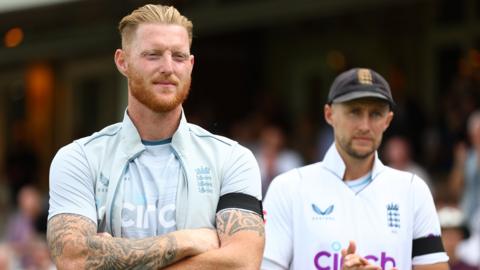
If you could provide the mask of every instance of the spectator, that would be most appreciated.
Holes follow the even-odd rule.
[[[272,179],[279,174],[302,165],[302,160],[299,154],[292,150],[286,148],[286,142],[285,135],[280,127],[273,125],[268,125],[261,130],[260,135],[258,148],[254,153],[259,164],[262,180],[262,196],[264,196]]]
[[[478,268],[468,264],[461,259],[457,255],[457,250],[461,242],[465,239],[469,237],[469,231],[467,227],[464,222],[464,218],[463,214],[460,209],[453,207],[448,206],[444,206],[438,210],[438,214],[441,227],[442,231],[442,238],[444,246],[446,252],[449,257],[449,264],[451,270],[477,270]]]
[[[474,265],[480,269],[480,208],[473,219],[474,227],[470,230],[471,234],[469,238],[461,242],[458,246],[456,252],[457,257],[461,259],[464,262],[470,265]]]
[[[0,244],[0,270],[14,270],[21,269],[16,258],[15,253],[12,249],[8,244],[2,243],[4,244]]]
[[[32,186],[25,186],[20,191],[18,195],[18,209],[9,220],[7,225],[6,236],[7,241],[12,247],[20,259],[22,267],[27,268],[32,264],[32,260],[30,252],[30,246],[34,241],[37,236],[35,225],[36,218],[39,216],[41,208],[41,197],[39,192]]]
[[[388,139],[385,144],[383,153],[386,164],[396,169],[406,171],[413,173],[417,175],[426,182],[434,196],[435,194],[434,186],[429,175],[426,170],[414,161],[411,154],[411,146],[409,141],[405,138],[401,136],[393,136]]]
[[[467,131],[471,146],[467,148],[467,144],[464,142],[459,143],[455,148],[454,153],[455,158],[449,181],[452,192],[455,194],[457,199],[460,200],[462,210],[465,215],[467,224],[471,230],[475,226],[473,219],[474,214],[480,209],[480,158],[480,111],[474,111],[469,117],[467,124]]]
[[[49,250],[46,241],[43,237],[38,237],[34,239],[29,248],[31,249],[29,251],[31,259],[31,264],[27,270],[52,270],[56,269],[56,268],[52,261],[50,257]]]

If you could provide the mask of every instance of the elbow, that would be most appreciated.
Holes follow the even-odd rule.
[[[76,245],[73,243],[67,244],[61,248],[60,252],[50,249],[52,259],[55,265],[58,270],[71,270],[86,269],[85,263],[87,259],[87,253],[85,248],[80,245]]]
[[[264,243],[263,242],[257,244],[250,247],[249,251],[244,252],[241,259],[241,265],[239,269],[253,269],[257,270],[260,269],[261,263],[263,258],[264,248]],[[250,259],[245,259],[247,257]]]

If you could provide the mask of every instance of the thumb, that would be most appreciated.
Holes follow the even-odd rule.
[[[352,240],[350,240],[349,243],[349,245],[347,249],[342,249],[342,253],[341,251],[343,257],[344,257],[349,254],[355,254],[356,250],[356,245],[354,241]]]

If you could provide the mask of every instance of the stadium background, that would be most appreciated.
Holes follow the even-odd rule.
[[[0,132],[0,189],[6,198],[12,185],[34,184],[46,199],[48,188],[48,172],[50,161],[61,146],[122,119],[127,101],[126,81],[116,70],[112,55],[120,42],[116,24],[122,17],[138,6],[151,2],[174,5],[195,23],[192,49],[195,59],[191,94],[185,105],[187,119],[217,133],[235,138],[248,146],[254,147],[259,141],[260,131],[265,125],[277,125],[285,134],[288,148],[299,153],[304,163],[319,161],[329,137],[323,118],[323,107],[330,83],[338,73],[352,67],[370,67],[383,74],[390,83],[397,106],[393,123],[385,136],[402,135],[412,144],[414,160],[428,171],[442,200],[450,200],[446,184],[452,165],[454,144],[466,139],[465,124],[469,114],[480,106],[480,0],[345,0],[329,1],[307,0],[187,0],[165,1],[115,0],[2,0],[0,4]],[[0,200],[6,213],[15,209],[15,198]]]

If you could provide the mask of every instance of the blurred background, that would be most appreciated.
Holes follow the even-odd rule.
[[[60,147],[122,119],[126,107],[127,95],[126,81],[114,67],[113,52],[121,45],[117,25],[121,18],[143,4],[154,3],[174,5],[195,24],[192,52],[195,56],[191,95],[184,106],[188,120],[216,133],[234,138],[253,150],[261,167],[265,193],[271,179],[279,173],[297,166],[320,161],[332,141],[332,132],[323,119],[323,107],[331,82],[338,73],[353,67],[368,67],[380,72],[389,82],[397,105],[393,122],[386,134],[380,152],[384,161],[390,166],[418,173],[429,184],[438,208],[449,207],[459,210],[462,217],[457,227],[468,228],[470,233],[457,239],[460,245],[470,239],[470,243],[455,255],[449,254],[454,263],[463,261],[478,270],[480,251],[471,236],[480,231],[479,212],[480,178],[477,174],[476,149],[480,154],[480,135],[468,120],[480,107],[480,0],[340,0],[332,1],[310,0],[187,0],[165,1],[115,0],[0,0],[0,201],[0,249],[13,256],[0,256],[0,270],[3,262],[19,269],[52,269],[47,254],[26,255],[24,250],[46,250],[44,238],[48,205],[48,171],[51,160]],[[473,207],[465,207],[467,197]],[[445,214],[447,220],[458,216]]]

